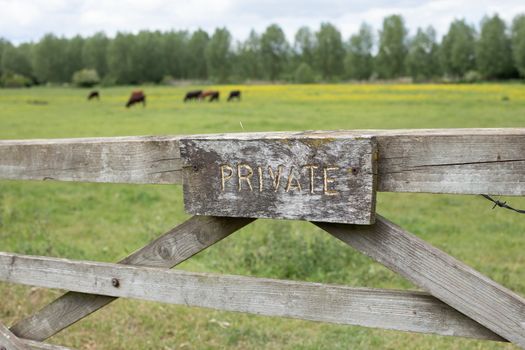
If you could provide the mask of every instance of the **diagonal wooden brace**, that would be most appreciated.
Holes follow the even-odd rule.
[[[377,215],[376,224],[368,226],[321,223],[314,223],[319,227],[394,271],[398,273],[458,311],[466,315],[497,334],[524,349],[525,349],[525,299],[497,283],[461,262],[406,231],[381,216]]]
[[[24,343],[29,349],[34,350],[74,350],[73,348],[65,347],[47,343],[34,341],[32,340],[21,339]]]
[[[255,219],[239,218],[227,218],[203,216],[194,216],[124,259],[120,263],[130,265],[167,268],[171,268],[205,249],[252,222]],[[113,297],[72,292],[68,292],[29,317],[18,322],[11,329],[12,333],[21,338],[42,341],[50,337],[110,303],[117,298]]]
[[[73,349],[51,344],[47,343],[40,342],[19,338],[15,335],[4,325],[0,322],[0,349],[4,350],[73,350]]]
[[[5,350],[28,350],[31,349],[27,346],[15,335],[4,325],[0,322],[0,349]]]

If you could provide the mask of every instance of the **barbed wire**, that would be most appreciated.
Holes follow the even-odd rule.
[[[498,207],[514,211],[518,213],[525,214],[525,210],[519,209],[514,208],[508,205],[507,202],[505,202],[495,199],[488,195],[482,194],[480,195],[484,197],[484,198],[494,203],[493,209],[497,207]]]

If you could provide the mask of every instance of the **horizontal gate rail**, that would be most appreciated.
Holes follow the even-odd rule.
[[[65,289],[77,292],[138,299],[191,306],[195,306],[262,315],[288,317],[308,320],[382,328],[396,330],[504,341],[502,338],[426,293],[417,292],[356,288],[325,284],[225,275],[219,275],[129,266],[114,264],[0,253],[0,281],[50,288]]]
[[[466,194],[525,195],[525,129],[444,129],[424,130],[369,130],[330,132],[231,134],[218,136],[240,139],[252,139],[270,137],[287,137],[301,135],[315,135],[320,138],[329,138],[334,135],[371,136],[377,140],[379,153],[378,166],[378,191],[393,192],[420,192]],[[44,140],[0,140],[0,178],[11,179],[46,180],[125,183],[182,184],[182,166],[179,147],[180,136],[159,137],[124,137]]]

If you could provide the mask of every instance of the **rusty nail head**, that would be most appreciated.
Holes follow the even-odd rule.
[[[120,283],[118,279],[116,278],[112,278],[112,280],[111,281],[113,286],[117,288],[119,287]]]

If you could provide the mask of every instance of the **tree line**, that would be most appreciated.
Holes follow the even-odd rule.
[[[363,23],[358,32],[345,39],[337,28],[329,23],[322,23],[316,32],[308,27],[299,28],[291,44],[278,24],[271,24],[261,34],[252,30],[245,41],[235,41],[227,28],[218,28],[211,35],[204,30],[188,31],[142,31],[136,34],[118,32],[112,39],[101,32],[88,37],[77,36],[70,38],[58,37],[53,34],[46,34],[39,41],[14,45],[4,39],[0,39],[0,76],[4,85],[58,83],[70,83],[74,74],[88,70],[94,80],[107,84],[123,84],[160,83],[167,80],[184,79],[220,82],[241,82],[249,80],[288,81],[303,83],[327,81],[411,78],[416,81],[446,80],[463,81],[517,79],[525,77],[525,14],[517,15],[509,25],[496,14],[481,21],[478,29],[461,19],[454,20],[440,42],[433,27],[418,28],[414,35],[409,35],[403,16],[393,15],[386,17],[377,33],[370,25]]]

